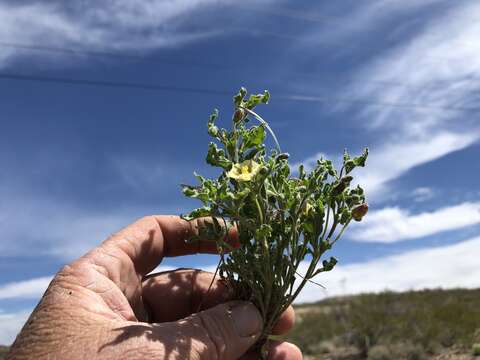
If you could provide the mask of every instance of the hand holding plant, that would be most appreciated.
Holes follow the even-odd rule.
[[[208,132],[215,141],[210,143],[206,159],[208,164],[220,168],[221,172],[217,179],[208,179],[196,174],[199,184],[195,186],[183,185],[183,191],[186,196],[202,201],[203,206],[183,216],[187,221],[203,217],[211,217],[212,221],[199,230],[199,234],[189,240],[208,239],[215,242],[220,255],[218,270],[220,275],[232,289],[238,299],[251,301],[257,306],[264,320],[263,334],[258,344],[262,349],[261,355],[265,358],[265,342],[278,318],[297,297],[308,281],[320,273],[332,270],[337,262],[336,258],[323,259],[323,255],[336,243],[352,220],[360,221],[368,210],[363,189],[359,186],[350,188],[352,170],[358,166],[364,167],[368,154],[367,148],[359,157],[351,157],[346,150],[343,155],[343,165],[338,172],[329,159],[319,159],[314,167],[308,174],[301,165],[296,176],[292,176],[287,153],[283,153],[274,134],[267,123],[253,110],[256,106],[269,100],[269,92],[246,97],[247,92],[243,87],[234,98],[234,111],[231,131],[216,126],[218,111],[214,111],[208,122]],[[241,246],[235,249],[223,240],[230,226],[236,226]],[[277,148],[269,150],[265,144],[269,131]],[[301,275],[298,270],[303,261],[307,263],[307,271]],[[261,124],[248,126],[251,119],[256,119]]]

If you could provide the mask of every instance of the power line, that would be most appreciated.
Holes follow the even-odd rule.
[[[141,90],[162,91],[182,93],[191,93],[215,95],[223,95],[232,96],[231,91],[192,87],[183,87],[166,85],[131,82],[118,82],[98,80],[89,80],[83,79],[51,77],[0,72],[0,79],[23,81],[30,81],[46,83],[54,83],[70,85],[81,85],[97,87],[122,88],[127,88]],[[347,99],[307,95],[283,94],[274,95],[276,99],[299,102],[339,103],[375,105],[385,107],[394,107],[416,109],[431,109],[464,112],[479,112],[480,108],[472,108],[457,106],[447,106],[426,104],[406,103],[385,102],[365,100]]]
[[[213,95],[231,95],[231,92],[211,89],[188,87],[181,87],[166,85],[149,84],[132,82],[117,82],[98,80],[91,80],[70,78],[50,77],[9,73],[4,73],[0,72],[0,79],[27,81],[32,81],[48,83],[53,83],[73,85],[80,85],[115,88],[127,88],[143,90],[165,91],[187,93],[201,93]]]
[[[473,108],[458,106],[447,106],[426,104],[414,103],[401,103],[364,100],[360,99],[350,99],[334,98],[306,95],[277,95],[276,98],[287,100],[302,102],[332,102],[337,103],[360,104],[375,105],[383,107],[392,107],[414,109],[444,110],[448,111],[469,112],[476,112],[480,111],[480,108]]]
[[[82,56],[99,57],[119,59],[133,61],[160,63],[164,63],[179,66],[185,65],[195,67],[216,69],[220,69],[224,68],[224,64],[216,63],[202,62],[197,60],[193,61],[189,61],[184,59],[169,59],[165,57],[146,57],[142,55],[126,54],[110,51],[104,51],[77,49],[62,47],[37,45],[0,41],[0,46],[5,47],[28,51],[50,52],[72,56]]]
[[[190,61],[182,59],[176,60],[154,56],[151,59],[141,55],[125,54],[115,52],[77,49],[61,47],[42,46],[29,44],[16,43],[0,41],[0,46],[29,51],[34,51],[60,53],[65,55],[74,56],[106,57],[110,58],[153,63],[164,63],[179,66],[190,66],[194,67],[205,68],[211,71],[234,71],[243,70],[235,67],[222,64],[218,64],[206,62]],[[419,88],[409,84],[391,80],[350,80],[341,82],[345,85],[357,83],[364,84],[371,84],[385,86],[393,86],[404,87],[412,89]],[[275,33],[253,30],[235,29],[241,31],[250,35],[255,36],[259,35],[266,36],[274,36],[279,38],[292,40],[292,37],[288,35],[280,35]],[[289,72],[293,76],[324,79],[323,75],[315,72],[301,71]],[[437,81],[428,85],[432,86],[440,86],[450,83],[447,81]]]

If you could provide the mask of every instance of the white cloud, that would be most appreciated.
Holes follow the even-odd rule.
[[[444,131],[421,139],[410,139],[406,137],[388,143],[374,144],[370,147],[370,151],[365,170],[360,168],[355,170],[355,179],[353,185],[360,184],[365,190],[369,201],[373,200],[378,203],[382,201],[382,197],[388,196],[389,189],[388,185],[389,181],[394,180],[416,167],[442,157],[452,152],[461,150],[473,144],[480,136],[475,133],[465,133],[461,134]],[[320,153],[309,157],[298,163],[291,166],[294,171],[300,163],[304,164],[307,170],[311,170],[316,165],[316,160],[325,157],[333,161],[338,169],[341,166],[339,158]],[[422,195],[425,200],[426,194],[424,193],[417,196]]]
[[[480,35],[480,24],[475,20],[480,14],[480,4],[476,2],[459,2],[452,10],[445,12],[443,16],[433,16],[426,19],[427,26],[412,38],[406,38],[404,42],[378,57],[355,75],[354,79],[358,81],[351,94],[354,99],[378,102],[376,103],[419,104],[416,108],[367,105],[363,114],[373,128],[394,125],[397,130],[401,129],[405,134],[414,138],[420,135],[428,136],[439,127],[466,131],[466,125],[473,126],[460,111],[448,111],[449,107],[460,109],[474,107],[476,103],[476,93],[480,85],[471,79],[480,74],[480,44],[476,40]],[[375,82],[388,82],[402,84],[404,86],[371,86]],[[454,124],[450,121],[456,118],[462,120]]]
[[[474,143],[480,136],[475,133],[455,133],[444,131],[421,138],[414,138],[405,137],[384,144],[371,146],[369,157],[367,161],[366,169],[358,171],[357,181],[364,187],[369,198],[377,200],[388,191],[388,182],[397,178],[406,173],[413,168],[437,159],[452,152],[461,150]]]
[[[42,277],[21,281],[8,283],[0,286],[0,300],[9,299],[35,299],[39,300],[41,296],[47,288],[52,279],[51,275],[46,277]]]
[[[326,16],[318,19],[321,26],[321,37],[319,37],[318,32],[312,34],[304,39],[304,43],[318,42],[319,38],[326,42],[331,42],[337,44],[349,37],[370,31],[383,22],[387,22],[393,19],[414,14],[424,9],[443,2],[443,0],[426,0],[422,1],[412,0],[397,1],[387,0],[373,0],[366,2],[348,3],[348,21],[343,17]],[[313,14],[305,14],[305,19],[312,18]]]
[[[13,313],[0,313],[0,345],[10,345],[14,340],[16,336],[28,318],[32,310],[24,310],[19,312]]]
[[[36,0],[19,3],[12,2],[0,4],[0,40],[22,44],[31,44],[36,46],[65,47],[77,50],[147,51],[164,47],[176,46],[189,42],[225,33],[224,29],[220,29],[207,22],[199,27],[200,16],[205,15],[210,6],[219,6],[217,0],[175,0],[171,1],[153,0],[146,1],[128,0],[113,0],[100,2],[93,0],[73,2],[47,2]],[[15,47],[0,46],[0,67],[4,67],[20,56],[32,57],[32,53]],[[44,52],[44,58],[57,60],[61,54]],[[43,52],[34,52],[37,59]],[[230,5],[233,1],[227,1],[221,5]]]
[[[12,282],[0,285],[0,300],[13,299],[31,299],[39,301],[53,278],[53,276],[44,276],[20,281]],[[170,266],[159,265],[150,273],[154,273],[174,270],[174,267]],[[2,314],[2,310],[0,308],[0,315]]]
[[[0,236],[3,240],[0,244],[0,251],[3,256],[8,256],[55,255],[67,260],[80,256],[84,253],[104,240],[111,234],[119,230],[144,215],[139,209],[129,209],[125,211],[118,210],[107,213],[86,209],[48,198],[36,196],[25,196],[0,192],[2,199],[0,206]]]
[[[399,291],[418,290],[428,288],[475,288],[480,287],[480,269],[478,258],[480,251],[480,236],[454,245],[410,251],[399,255],[390,256],[368,262],[348,265],[337,265],[333,271],[321,274],[314,279],[326,287],[326,291],[313,284],[308,284],[298,299],[297,303],[317,301],[327,296],[333,296],[371,292],[380,292],[386,290]],[[306,272],[306,264],[302,265],[301,273]]]
[[[417,214],[410,214],[408,211],[395,207],[384,208],[370,213],[356,226],[351,234],[351,238],[357,241],[364,241],[388,243],[422,237],[436,234],[444,231],[453,230],[477,224],[480,224],[480,203],[473,203],[467,202],[457,205],[448,207],[444,207],[431,212],[425,212]]]
[[[411,194],[415,202],[423,202],[428,200],[434,197],[435,196],[435,192],[432,188],[428,187],[420,187],[415,189],[414,189]]]
[[[46,276],[0,285],[0,300],[8,300],[31,299],[39,301],[41,297],[47,288],[53,276]],[[8,345],[12,343],[33,310],[34,309],[27,309],[17,312],[12,313],[6,312],[0,308],[0,345]],[[160,265],[151,272],[153,273],[174,270],[174,268],[170,266],[164,266]],[[207,270],[213,272],[215,268],[208,267]]]
[[[480,23],[475,20],[480,14],[480,4],[476,2],[459,2],[447,8],[437,1],[429,1],[427,6],[437,6],[441,11],[432,16],[432,12],[423,12],[424,20],[420,31],[396,38],[396,45],[382,49],[373,59],[360,68],[356,68],[348,84],[340,88],[336,97],[346,100],[338,103],[335,109],[355,111],[351,120],[362,124],[362,129],[369,129],[369,133],[364,138],[371,151],[366,171],[358,171],[358,182],[364,186],[369,199],[378,203],[395,194],[388,184],[416,167],[468,147],[480,139],[480,131],[474,113],[458,110],[476,107],[480,83],[472,80],[480,76],[480,44],[476,39],[480,38]],[[415,9],[419,2],[374,1],[352,12],[349,21],[362,29],[380,27],[386,19]],[[340,28],[338,36],[349,35],[353,41],[358,32]],[[304,101],[319,101],[314,97]]]

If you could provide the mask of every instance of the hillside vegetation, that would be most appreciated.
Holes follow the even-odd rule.
[[[0,360],[3,360],[5,357],[8,350],[8,347],[4,346],[1,346],[0,344]]]
[[[475,354],[480,355],[480,295],[480,289],[475,290],[430,290],[400,293],[387,292],[379,294],[371,294],[329,299],[313,304],[297,306],[297,324],[287,339],[300,346],[308,359],[354,360],[359,359],[385,360],[404,359],[416,360],[421,359],[473,359]]]
[[[362,359],[381,360],[421,360],[425,359],[448,360],[461,360],[480,359],[480,289],[475,290],[428,290],[415,292],[397,293],[389,292],[328,299],[314,304],[296,306],[297,324],[287,338],[300,346],[305,355],[305,360],[358,360]],[[0,359],[3,359],[7,348],[0,346]]]

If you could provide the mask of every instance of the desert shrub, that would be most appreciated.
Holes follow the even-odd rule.
[[[430,290],[401,293],[370,294],[323,301],[311,306],[316,311],[309,313],[304,309],[303,319],[288,338],[297,342],[306,353],[314,354],[317,349],[311,344],[318,344],[323,341],[333,340],[340,346],[354,346],[361,350],[364,357],[381,352],[381,347],[388,346],[391,353],[393,344],[398,344],[409,357],[402,359],[422,359],[425,354],[431,355],[450,347],[461,348],[470,352],[474,343],[480,343],[480,331],[478,327],[480,323],[480,309],[478,305],[480,298],[480,289],[476,290]]]
[[[400,343],[384,345],[376,345],[370,348],[368,352],[368,359],[371,360],[422,360],[426,359],[426,355],[424,351],[421,346],[417,345],[408,342],[406,343]]]
[[[368,359],[371,360],[393,360],[392,355],[389,348],[387,346],[383,345],[375,345],[368,350]]]
[[[472,352],[474,356],[480,356],[480,343],[476,343],[474,344],[473,344],[472,348]]]
[[[291,334],[290,333],[289,339],[295,343],[307,354],[315,354],[319,351],[318,346],[324,340],[332,339],[338,334],[342,333],[344,329],[339,322],[332,321],[332,313],[315,313],[314,315],[300,316],[299,319],[299,324]]]
[[[6,358],[6,355],[9,350],[9,348],[5,346],[1,346],[0,344],[0,360],[2,360]]]

